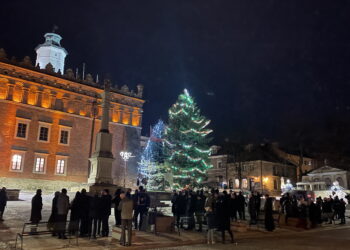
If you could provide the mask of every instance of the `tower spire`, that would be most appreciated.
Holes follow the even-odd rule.
[[[55,25],[53,28],[53,33],[47,33],[44,35],[45,39],[45,43],[38,45],[35,49],[37,54],[36,65],[39,65],[40,69],[45,69],[46,65],[50,63],[53,67],[55,72],[61,71],[59,72],[63,73],[64,71],[64,65],[65,57],[66,57],[68,53],[67,52],[60,44],[62,37],[54,32],[59,28]]]

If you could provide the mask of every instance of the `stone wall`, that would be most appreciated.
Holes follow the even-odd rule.
[[[49,193],[57,191],[59,191],[63,188],[65,188],[69,191],[73,190],[80,190],[83,188],[87,188],[87,185],[82,183],[65,181],[40,180],[34,179],[20,178],[22,179],[16,178],[10,178],[0,177],[0,185],[1,187],[5,187],[9,189],[19,189],[22,191],[28,191],[33,192],[38,189],[42,189],[44,193]]]

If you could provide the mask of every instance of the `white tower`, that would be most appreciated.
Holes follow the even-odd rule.
[[[55,72],[56,72],[60,71],[63,75],[64,71],[64,63],[66,55],[68,54],[66,50],[62,47],[61,48],[60,42],[62,38],[61,36],[55,33],[47,33],[43,36],[45,37],[45,42],[42,44],[38,45],[35,49],[37,54],[36,65],[39,65],[40,69],[45,69],[46,65],[50,62],[53,67]]]

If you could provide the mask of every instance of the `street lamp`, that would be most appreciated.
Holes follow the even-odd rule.
[[[124,161],[124,175],[123,186],[125,189],[126,174],[127,164],[127,160],[128,162],[129,158],[133,157],[131,152],[123,151],[122,152],[121,150],[120,155]]]

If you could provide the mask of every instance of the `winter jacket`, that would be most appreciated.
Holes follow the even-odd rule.
[[[121,219],[132,219],[133,217],[133,213],[134,203],[132,199],[125,197],[126,198],[122,199],[120,203],[119,202],[118,210],[122,211],[121,212]]]
[[[69,202],[69,198],[66,194],[60,193],[57,200],[57,214],[60,215],[67,215],[69,210],[70,205]]]

